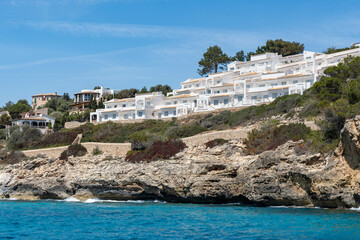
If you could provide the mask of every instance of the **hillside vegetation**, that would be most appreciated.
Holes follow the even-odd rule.
[[[159,141],[189,137],[210,130],[220,130],[242,126],[259,121],[265,121],[274,116],[283,116],[287,118],[297,117],[301,120],[314,119],[320,127],[321,131],[312,131],[304,126],[291,125],[287,127],[282,127],[272,123],[271,127],[257,130],[250,133],[247,142],[249,149],[249,154],[267,150],[269,147],[265,147],[263,142],[258,145],[259,139],[267,139],[267,144],[272,149],[285,141],[302,139],[315,150],[326,152],[331,150],[338,144],[339,134],[347,118],[351,118],[360,113],[360,57],[355,58],[349,57],[337,66],[328,68],[323,77],[302,95],[296,94],[280,97],[271,103],[266,105],[253,106],[234,112],[226,110],[220,113],[211,113],[205,116],[190,116],[185,120],[172,119],[171,121],[149,120],[141,123],[119,124],[111,122],[95,125],[89,123],[75,129],[58,131],[52,134],[43,136],[32,129],[26,129],[22,131],[13,128],[8,144],[8,150],[43,148],[70,144],[79,133],[83,134],[82,142],[104,142],[115,143],[130,142],[136,137],[143,136]],[[295,135],[291,133],[295,130],[302,130]],[[275,140],[277,144],[270,143]]]

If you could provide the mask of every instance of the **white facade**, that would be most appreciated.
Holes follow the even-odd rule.
[[[159,92],[144,94],[138,94],[133,98],[117,100],[115,99],[104,103],[106,109],[99,109],[91,114],[92,121],[102,122],[112,120],[143,119],[159,119],[183,116],[192,112],[211,111],[225,108],[247,106],[270,102],[280,96],[292,94],[296,93],[301,94],[307,89],[311,87],[323,75],[326,68],[337,65],[341,61],[348,56],[360,56],[360,48],[356,48],[332,54],[327,54],[305,51],[301,54],[284,57],[275,53],[267,53],[251,56],[251,61],[243,62],[236,61],[228,64],[228,70],[220,73],[211,74],[207,77],[195,79],[189,79],[181,83],[181,89],[177,89],[170,93],[166,97]]]

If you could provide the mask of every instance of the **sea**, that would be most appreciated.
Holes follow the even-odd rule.
[[[360,239],[360,209],[345,210],[310,208],[284,207],[254,207],[237,204],[214,205],[210,204],[179,204],[156,201],[103,201],[96,199],[91,199],[82,202],[72,197],[63,201],[19,201],[14,199],[0,202],[0,239],[144,239],[148,240],[157,239],[277,239]]]

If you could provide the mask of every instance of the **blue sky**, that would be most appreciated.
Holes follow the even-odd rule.
[[[167,84],[175,88],[179,88],[179,83],[190,77],[196,78],[199,59],[209,46],[218,44],[229,56],[240,50],[251,51],[264,44],[266,40],[279,38],[304,43],[306,50],[322,51],[331,46],[344,47],[360,40],[360,1],[315,0],[256,0],[252,1],[232,0],[8,0],[0,0],[0,80],[1,86],[0,107],[10,100],[26,99],[30,100],[32,95],[46,92],[71,93],[101,85],[115,89],[148,87],[157,84]]]

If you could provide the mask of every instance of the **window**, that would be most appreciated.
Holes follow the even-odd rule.
[[[277,98],[277,93],[272,93],[272,98]]]
[[[135,119],[135,113],[133,113],[133,119]]]
[[[246,88],[250,88],[250,85],[246,85]]]
[[[294,80],[293,83],[293,84],[297,84],[298,82],[298,80]]]
[[[284,92],[284,95],[289,95],[289,92]]]
[[[122,107],[126,107],[126,104],[123,104]]]
[[[238,96],[238,101],[242,101],[243,100],[243,96],[241,95],[242,96]]]
[[[216,94],[220,93],[220,91],[214,91],[215,95]]]
[[[227,91],[229,90],[225,89],[224,88],[223,93],[227,93]]]
[[[149,107],[151,103],[149,102],[146,103]]]
[[[164,116],[168,116],[169,114],[168,110],[167,112],[166,110],[164,113]]]
[[[209,94],[211,94],[211,90],[208,89],[207,92]]]
[[[115,105],[114,108],[117,108],[117,105]]]
[[[174,116],[176,116],[176,110],[174,110],[173,113]]]
[[[141,112],[138,112],[138,117],[142,117],[143,116],[143,112],[139,111]]]
[[[270,97],[268,95],[264,95],[263,98],[266,99]]]
[[[252,100],[256,100],[257,98],[257,96],[252,96],[251,98]]]
[[[265,87],[265,84],[260,84],[259,87]]]
[[[187,103],[187,100],[183,100],[183,103]]]
[[[235,68],[230,68],[231,71],[235,70],[233,69]]]
[[[105,120],[109,119],[108,118],[108,115],[107,114],[104,116]]]
[[[286,82],[281,82],[281,85],[286,85]]]
[[[218,100],[214,100],[214,105],[218,105],[219,104]]]
[[[196,87],[199,87],[199,84],[196,84]]]
[[[124,119],[128,119],[128,114],[124,114]]]
[[[279,84],[275,83],[271,83],[271,86],[277,86]]]
[[[116,114],[113,114],[113,119],[116,119],[117,115],[116,117]]]
[[[229,99],[224,99],[224,104],[228,104],[229,103]]]
[[[220,84],[220,80],[219,81],[218,79],[217,84]]]
[[[135,106],[135,103],[133,103],[132,106]]]
[[[166,105],[170,105],[172,103],[170,102],[166,102]]]
[[[158,113],[158,118],[161,118],[161,113]]]
[[[174,104],[177,104],[179,102],[175,101],[174,100]]]

